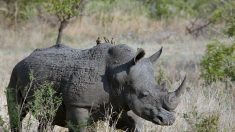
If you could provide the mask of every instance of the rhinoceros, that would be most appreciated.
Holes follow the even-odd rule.
[[[162,53],[162,48],[158,51],[149,57],[145,58],[145,52],[142,48],[137,51],[124,44],[114,45],[107,43],[103,43],[93,47],[93,48],[82,50],[76,49],[60,44],[48,48],[38,49],[34,50],[30,55],[18,63],[13,69],[9,85],[7,89],[14,92],[9,95],[17,105],[21,106],[22,102],[29,103],[28,98],[25,98],[27,91],[26,87],[30,82],[29,74],[33,71],[34,80],[31,85],[29,93],[30,97],[44,82],[52,82],[53,86],[56,90],[56,92],[61,94],[62,98],[62,104],[57,111],[56,115],[54,118],[53,125],[66,126],[67,122],[78,125],[81,123],[91,123],[87,120],[92,120],[92,122],[102,119],[105,114],[105,110],[111,107],[113,112],[118,113],[122,113],[119,118],[116,127],[119,129],[131,131],[138,131],[138,121],[136,117],[142,118],[159,125],[172,125],[175,121],[175,114],[174,110],[177,106],[179,104],[180,98],[185,88],[185,77],[178,88],[172,92],[168,92],[167,88],[161,85],[157,85],[154,74],[154,65],[156,61]],[[22,109],[21,120],[23,119],[28,110]],[[11,130],[18,130],[21,128],[15,128],[11,124]],[[12,123],[11,113],[9,109],[10,121]],[[80,131],[86,131],[86,128],[80,128]],[[69,131],[73,131],[73,129],[69,127]]]

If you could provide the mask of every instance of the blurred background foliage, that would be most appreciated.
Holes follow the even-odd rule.
[[[234,68],[234,55],[235,49],[234,51],[235,21],[235,0],[155,0],[83,0],[81,4],[79,0],[4,0],[0,0],[0,12],[2,21],[7,27],[16,29],[20,28],[27,22],[35,20],[46,21],[52,25],[56,25],[64,19],[69,19],[73,17],[81,18],[83,16],[91,17],[95,18],[94,24],[102,25],[105,28],[93,30],[102,30],[106,31],[113,22],[114,21],[124,24],[143,16],[149,20],[158,22],[163,21],[169,25],[179,20],[183,20],[188,21],[184,28],[186,33],[191,35],[197,38],[204,35],[203,32],[212,30],[211,35],[218,33],[222,36],[220,39],[226,37],[231,40],[230,42],[224,41],[214,40],[209,43],[208,44],[205,55],[202,57],[201,66],[201,77],[205,79],[207,83],[211,83],[217,80],[224,80],[228,78],[234,81],[235,77]],[[132,32],[137,32],[140,30],[137,23],[137,27]],[[114,17],[119,13],[119,17]],[[80,4],[79,8],[75,8]],[[129,35],[132,35],[130,31]],[[217,39],[216,35],[215,39]]]
[[[175,1],[169,0],[109,0],[83,0],[82,5],[78,10],[80,15],[92,15],[96,14],[98,19],[107,19],[107,21],[111,21],[112,17],[108,17],[109,14],[114,12],[118,9],[131,16],[135,16],[146,15],[151,19],[162,20],[171,20],[177,17],[177,18],[191,20],[191,23],[187,27],[187,32],[194,34],[194,33],[198,35],[197,32],[210,25],[219,24],[223,23],[224,27],[224,33],[230,36],[234,36],[235,20],[235,1],[233,0],[173,0]],[[71,4],[76,7],[80,0],[58,0],[61,2],[56,2],[55,0],[51,0],[47,1],[43,0],[0,0],[1,4],[0,13],[5,16],[9,20],[11,24],[15,24],[29,20],[35,17],[40,17],[44,16],[49,13],[57,16],[59,11],[64,11],[60,13],[68,13],[73,16],[77,11],[68,9],[72,5],[66,6],[66,2]],[[57,6],[47,6],[53,4]],[[105,17],[104,14],[108,14]]]

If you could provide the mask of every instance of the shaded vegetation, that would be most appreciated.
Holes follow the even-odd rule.
[[[7,97],[8,111],[10,118],[10,127],[14,129],[16,129],[20,127],[20,122],[19,124],[20,120],[20,109],[15,98],[14,99],[15,95],[15,90],[13,89],[7,89],[6,94]]]

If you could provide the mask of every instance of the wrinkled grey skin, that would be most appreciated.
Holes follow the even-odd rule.
[[[145,52],[141,49],[137,52],[126,45],[118,45],[114,46],[107,43],[103,43],[90,49],[84,50],[73,49],[63,45],[58,45],[43,49],[37,49],[30,55],[18,63],[13,70],[8,89],[15,91],[13,97],[20,106],[26,94],[26,88],[30,81],[29,76],[30,72],[32,72],[35,79],[33,82],[32,87],[29,93],[29,97],[34,94],[32,93],[44,83],[53,82],[54,86],[58,93],[62,94],[63,103],[58,110],[53,125],[65,126],[67,121],[73,124],[81,124],[94,122],[100,119],[102,119],[105,114],[105,108],[108,109],[111,105],[114,112],[118,113],[123,112],[117,124],[117,128],[130,131],[137,131],[142,127],[137,125],[140,124],[139,117],[147,120],[159,125],[172,125],[175,120],[174,110],[177,106],[179,102],[179,97],[184,88],[184,80],[180,87],[175,92],[168,92],[164,86],[158,86],[155,81],[153,65],[159,57],[162,50],[160,50],[148,58],[144,58]],[[24,108],[21,117],[23,118],[27,112]],[[86,131],[84,127],[78,131]],[[26,103],[29,101],[28,97]],[[113,118],[118,117],[114,115]]]

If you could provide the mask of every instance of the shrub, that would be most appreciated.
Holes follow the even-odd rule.
[[[34,97],[33,101],[29,103],[29,109],[32,113],[35,118],[39,120],[40,124],[40,129],[44,131],[49,130],[49,132],[54,118],[58,109],[62,102],[62,98],[60,96],[56,95],[56,91],[53,88],[52,84],[51,83],[47,83],[43,85],[38,89],[34,92]]]
[[[16,92],[12,89],[7,89],[6,92],[7,97],[8,113],[9,113],[11,126],[9,127],[13,128],[17,128],[19,127],[20,117],[20,109],[17,103],[16,104],[16,99],[14,98],[15,96],[14,97],[15,93],[13,92]]]
[[[3,126],[4,124],[4,122],[1,116],[0,117],[0,126]]]
[[[216,114],[212,114],[214,115],[211,115],[202,119],[201,121],[195,124],[195,128],[197,132],[218,132],[219,118],[220,117]]]
[[[52,14],[57,16],[60,21],[67,20],[71,18],[72,17],[76,16],[78,13],[78,8],[80,7],[78,7],[80,3],[78,3],[82,0],[49,0],[47,5],[46,6],[46,7],[51,14],[52,12]]]
[[[230,37],[231,37],[235,36],[235,16],[231,16],[233,17],[228,17],[226,21],[227,21],[225,29],[225,34],[226,34]]]
[[[234,7],[235,2],[232,0],[223,1],[217,0],[210,1],[200,0],[194,1],[196,0],[179,0],[175,1],[167,0],[139,0],[143,2],[144,2],[146,6],[150,9],[150,14],[152,17],[159,18],[165,18],[177,16],[188,17],[205,18],[207,19],[216,20],[223,17],[228,15],[229,13],[234,12],[233,5]]]
[[[196,107],[193,107],[192,111],[183,114],[183,117],[186,121],[191,127],[192,130],[190,131],[203,132],[217,132],[219,128],[218,129],[219,123],[219,114],[215,112],[216,113],[212,113],[208,115],[208,113],[199,113],[196,109]]]
[[[203,57],[201,63],[201,76],[206,82],[206,84],[210,84],[218,80],[222,81],[226,81],[228,79],[232,80],[230,81],[235,81],[235,43],[234,43],[231,45],[227,45],[223,43],[218,41],[215,41],[207,45],[206,53]]]
[[[4,126],[5,122],[0,115],[0,132],[2,130],[4,132],[8,132],[8,130],[6,126]]]
[[[67,25],[69,20],[74,17],[78,15],[82,0],[49,0],[47,5],[46,7],[51,14],[56,15],[59,20],[60,24],[59,31],[58,29],[58,34],[56,44],[61,44],[61,41],[63,30]]]

